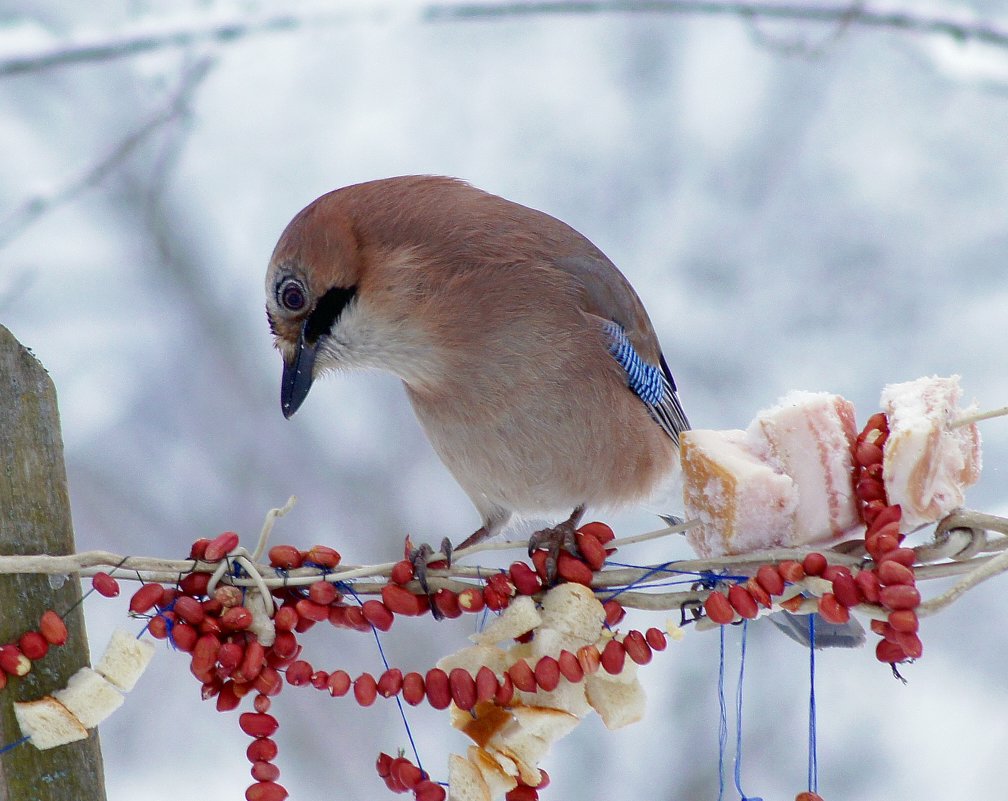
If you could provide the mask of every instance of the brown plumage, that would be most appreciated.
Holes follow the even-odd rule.
[[[417,416],[436,451],[478,509],[487,532],[493,534],[515,513],[551,513],[588,505],[616,506],[644,498],[676,470],[678,432],[687,426],[654,330],[635,291],[605,255],[583,236],[557,219],[448,178],[412,176],[370,182],[340,189],[318,198],[292,220],[278,242],[266,276],[267,312],[285,363],[284,410],[289,417],[303,400],[314,377],[332,368],[371,367],[388,370],[401,378]],[[628,385],[628,373],[612,354],[611,321],[621,326],[652,380],[662,380],[661,402],[646,404]]]

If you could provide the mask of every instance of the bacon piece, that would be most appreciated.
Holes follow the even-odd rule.
[[[934,376],[886,386],[882,391],[881,404],[888,417],[890,431],[883,450],[883,476],[890,504],[900,504],[902,511],[900,527],[903,531],[937,520],[964,503],[964,489],[978,480],[981,468],[980,434],[975,424],[952,427],[954,421],[974,411],[973,407],[961,409],[959,405],[961,394],[958,375],[945,378]]]

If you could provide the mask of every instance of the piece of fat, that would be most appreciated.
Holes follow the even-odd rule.
[[[680,437],[680,452],[683,477],[685,514],[688,519],[699,519],[700,524],[688,530],[686,536],[696,552],[705,558],[727,554],[738,554],[779,546],[791,535],[798,501],[797,488],[790,477],[778,472],[751,447],[746,432],[739,430],[697,430],[683,431]]]
[[[881,396],[881,405],[888,418],[889,434],[883,448],[883,477],[889,504],[899,504],[902,510],[901,529],[905,531],[936,521],[964,503],[966,488],[979,479],[982,463],[980,434],[976,424],[953,426],[956,420],[975,411],[975,406],[960,408],[961,389],[958,374],[950,377],[933,376],[885,386]]]
[[[859,523],[859,516],[854,492],[852,449],[856,436],[854,405],[839,395],[823,392],[794,391],[781,398],[775,406],[759,412],[747,431],[753,449],[765,448],[769,453],[771,462],[794,481],[797,493],[793,530],[782,544],[794,546],[831,540]]]

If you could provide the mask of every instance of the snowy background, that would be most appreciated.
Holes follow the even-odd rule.
[[[683,14],[538,15],[465,21],[429,20],[390,2],[378,16],[360,3],[321,10],[289,5],[293,24],[245,36],[0,74],[0,320],[43,361],[58,387],[78,547],[163,556],[184,555],[193,539],[234,528],[251,542],[266,510],[296,493],[300,504],[278,526],[274,542],[331,544],[357,563],[394,559],[407,532],[420,541],[464,537],[479,521],[428,446],[396,381],[384,374],[347,376],[322,382],[290,423],[279,410],[280,358],[272,351],[263,310],[263,272],[272,247],[291,215],[337,185],[404,173],[450,174],[570,222],[607,252],[645,298],[695,427],[738,428],[788,389],[833,390],[855,401],[861,421],[876,409],[882,385],[927,374],[961,373],[966,393],[986,409],[1008,404],[1008,51],[919,33]],[[823,654],[818,673],[820,790],[831,800],[874,798],[938,799],[1000,796],[1008,716],[1002,579],[982,587],[924,626],[925,656],[899,685],[868,651]],[[554,782],[543,798],[711,800],[717,797],[717,634],[689,635],[642,672],[650,700],[646,721],[613,734],[591,719],[558,745],[544,764]],[[244,734],[200,699],[184,657],[162,649],[149,672],[102,732],[110,799],[242,798],[248,779]],[[360,711],[349,701],[289,688],[278,700],[281,779],[295,799],[390,797],[372,770],[375,755],[407,744],[391,704]],[[793,799],[806,777],[807,654],[766,625],[752,629],[745,671],[743,789],[766,799]],[[202,31],[222,21],[262,19],[275,4],[20,1],[0,3],[0,61],[88,42],[120,43],[139,32]],[[448,624],[399,625],[383,639],[392,664],[419,670],[463,644],[472,619]],[[321,669],[382,670],[368,636],[319,628],[306,636],[306,657]],[[968,502],[983,511],[1005,513],[1008,423],[983,423],[986,471]],[[425,768],[444,780],[447,754],[466,745],[442,715],[418,710],[410,718]],[[996,3],[908,4],[913,13],[996,22]],[[87,603],[94,651],[125,616],[124,600]],[[640,562],[688,555],[684,546],[665,542],[621,554]],[[645,509],[610,517],[622,535],[656,526]],[[737,663],[737,630],[729,632],[729,672]],[[627,622],[640,628],[662,620],[638,613]]]

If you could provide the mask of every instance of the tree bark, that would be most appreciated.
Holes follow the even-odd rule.
[[[0,325],[0,554],[69,554],[75,549],[55,389],[46,371],[6,328]],[[64,687],[72,674],[90,662],[80,599],[80,583],[74,575],[56,583],[46,576],[24,575],[0,576],[0,644],[15,642],[22,633],[36,628],[43,612],[51,608],[64,617],[70,634],[66,645],[51,648],[45,657],[36,661],[27,676],[10,679],[0,694],[0,749],[21,738],[13,712],[12,702],[35,699]],[[96,730],[87,739],[40,752],[27,741],[10,749],[0,757],[0,801],[105,801],[103,764]]]

